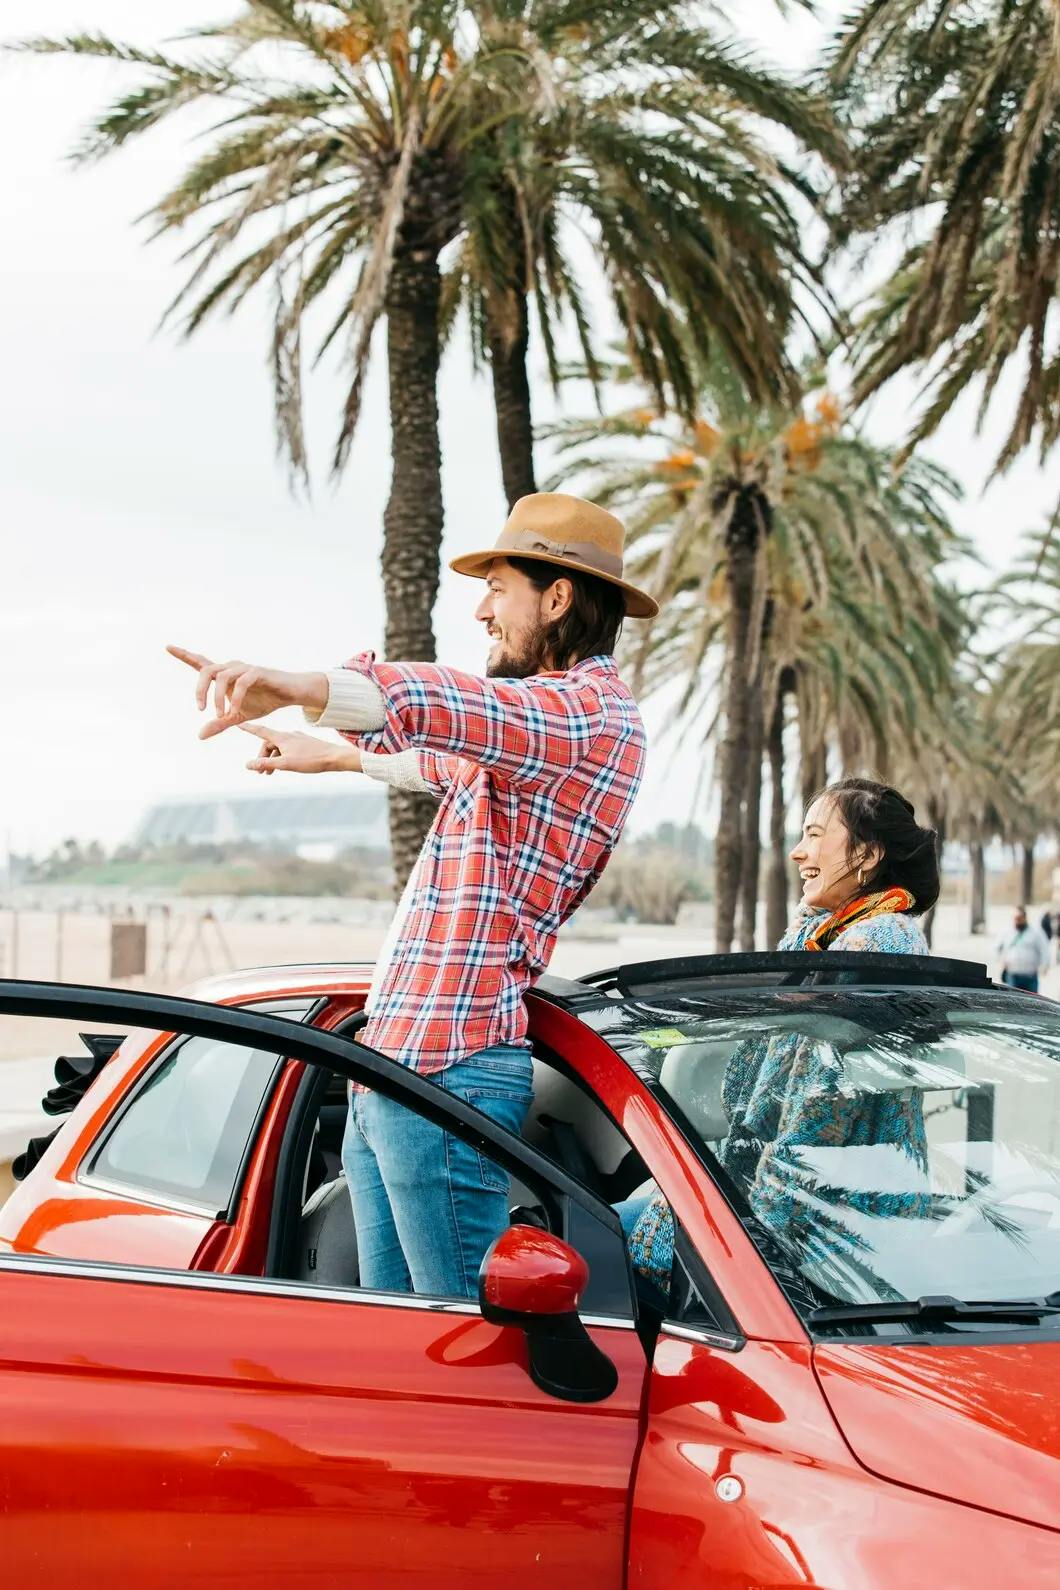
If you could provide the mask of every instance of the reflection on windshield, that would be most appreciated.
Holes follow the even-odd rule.
[[[867,1303],[945,1293],[964,1299],[1039,1296],[1060,1289],[1060,1023],[1046,1003],[1033,1015],[1003,995],[952,995],[932,994],[792,995],[764,1022],[761,1005],[726,1012],[718,999],[708,1015],[654,1009],[609,1035],[672,1099],[737,1196],[767,1258],[808,1286],[817,1299]]]
[[[827,1263],[835,1247],[851,1248],[845,1215],[851,1209],[879,1219],[921,1218],[930,1214],[929,1161],[921,1092],[916,1089],[848,1089],[842,1055],[832,1042],[795,1032],[737,1045],[723,1073],[722,1100],[730,1128],[716,1150],[723,1166],[743,1189],[756,1215],[813,1263]],[[846,1183],[828,1184],[828,1153],[838,1148],[855,1151],[864,1174],[854,1179],[849,1153],[837,1167]]]

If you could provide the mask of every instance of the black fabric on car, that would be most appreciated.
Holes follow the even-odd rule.
[[[79,1036],[87,1052],[79,1055],[57,1057],[54,1066],[55,1084],[42,1099],[42,1111],[51,1116],[70,1114],[75,1109],[96,1078],[124,1041],[123,1034],[83,1034]],[[13,1179],[21,1182],[36,1165],[60,1130],[61,1126],[50,1133],[30,1140],[25,1150],[14,1158],[11,1168]]]
[[[16,1182],[21,1182],[38,1163],[62,1128],[61,1125],[48,1135],[30,1139],[26,1149],[14,1158],[11,1164],[11,1175]]]
[[[124,1041],[124,1034],[81,1034],[79,1036],[87,1051],[84,1055],[58,1057],[54,1066],[55,1085],[42,1100],[42,1110],[52,1116],[72,1112],[104,1067]]]

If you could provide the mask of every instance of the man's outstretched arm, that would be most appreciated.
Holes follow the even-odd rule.
[[[418,792],[428,792],[429,786],[420,770],[420,753],[413,749],[390,755],[366,752],[353,742],[338,743],[295,731],[284,731],[256,723],[241,725],[242,731],[262,741],[261,749],[247,764],[248,770],[267,775],[280,771],[307,774],[326,772],[357,772],[392,787]]]
[[[384,711],[381,742],[394,751],[414,746],[422,751],[421,768],[429,786],[443,792],[461,760],[486,768],[515,783],[545,785],[574,768],[588,754],[604,723],[605,711],[595,682],[546,675],[528,679],[490,679],[425,662],[396,663],[378,662],[367,652],[327,675],[330,705],[318,718],[311,708],[307,713],[312,721],[342,730],[362,730],[369,689]]]
[[[367,653],[333,673],[298,673],[265,669],[242,662],[216,664],[200,654],[170,646],[169,652],[197,672],[196,700],[204,711],[212,688],[216,717],[199,732],[205,739],[286,706],[302,706],[313,723],[359,734],[383,730],[383,741],[390,752],[421,749],[420,771],[428,788],[441,795],[453,778],[456,760],[468,760],[517,782],[546,783],[576,765],[588,753],[602,726],[605,712],[592,686],[575,687],[557,680],[492,680],[427,663],[378,663]]]
[[[351,743],[341,745],[300,733],[263,728],[253,721],[285,706],[301,706],[308,716],[322,725],[368,732],[383,728],[386,712],[383,694],[368,678],[340,669],[344,686],[335,723],[326,716],[330,703],[329,675],[322,672],[297,673],[263,668],[237,661],[217,665],[203,655],[170,645],[166,650],[197,672],[196,699],[200,710],[205,710],[212,690],[216,717],[199,732],[204,739],[237,725],[263,741],[260,753],[247,764],[250,770],[267,775],[279,771],[314,773],[337,771],[360,772],[389,786],[419,792],[443,792],[450,770],[430,768],[421,771],[421,753],[412,748],[389,755],[366,751]]]

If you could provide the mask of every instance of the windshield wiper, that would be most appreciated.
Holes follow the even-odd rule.
[[[941,1324],[984,1321],[1035,1322],[1050,1314],[1060,1313],[1060,1293],[1042,1298],[1031,1298],[964,1301],[948,1295],[924,1296],[914,1300],[888,1301],[819,1307],[808,1313],[808,1323],[815,1326],[849,1323],[868,1324],[910,1321],[929,1323],[936,1320]]]

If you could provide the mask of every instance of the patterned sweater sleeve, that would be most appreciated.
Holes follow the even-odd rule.
[[[516,784],[543,789],[573,770],[588,755],[605,724],[606,710],[598,689],[590,682],[545,675],[526,680],[488,679],[432,664],[377,662],[370,652],[353,659],[346,665],[377,687],[383,703],[383,723],[370,748],[381,751],[403,750],[411,745],[434,756],[471,762]],[[428,785],[434,787],[453,771],[451,761],[429,764],[425,757],[420,768]]]

